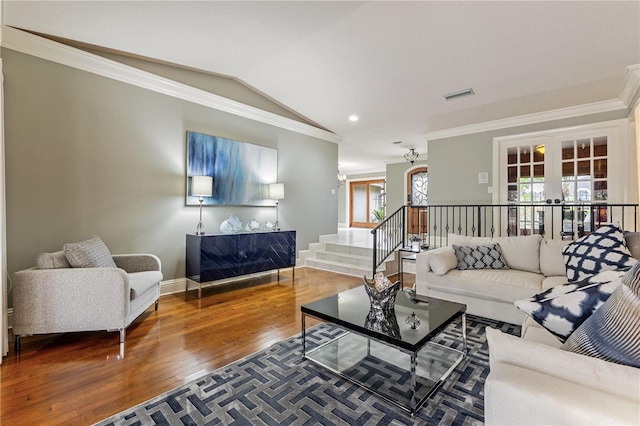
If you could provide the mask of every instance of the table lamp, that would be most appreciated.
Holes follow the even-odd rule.
[[[279,231],[280,229],[279,224],[278,205],[280,199],[284,199],[284,183],[273,183],[269,185],[269,195],[271,199],[275,200],[276,208],[276,220],[274,226],[274,230]]]
[[[193,176],[192,181],[191,190],[192,196],[199,196],[200,211],[199,220],[196,230],[196,235],[204,235],[204,228],[202,220],[202,205],[204,200],[203,197],[205,196],[209,197],[212,196],[212,186],[213,178],[210,176]]]

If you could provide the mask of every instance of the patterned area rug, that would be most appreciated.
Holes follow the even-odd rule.
[[[489,370],[485,327],[492,327],[519,336],[520,327],[478,317],[467,315],[467,333],[468,355],[414,417],[368,391],[325,370],[302,358],[301,336],[297,335],[166,393],[102,421],[98,425],[260,425],[372,425],[383,424],[406,425],[422,424],[429,425],[482,425],[484,418],[484,383]],[[321,324],[307,330],[307,351],[340,335],[344,331],[332,325]],[[433,340],[443,345],[462,349],[460,325],[458,321],[453,323]]]

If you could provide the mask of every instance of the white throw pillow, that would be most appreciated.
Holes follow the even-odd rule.
[[[428,262],[431,269],[435,274],[441,276],[446,274],[450,270],[456,268],[457,264],[457,259],[454,252],[453,248],[449,247],[442,247],[428,252]]]

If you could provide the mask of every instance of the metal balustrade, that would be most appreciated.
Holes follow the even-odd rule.
[[[373,275],[379,266],[398,249],[409,246],[409,241],[418,241],[421,249],[433,248],[448,245],[448,234],[455,234],[478,237],[498,237],[539,234],[548,239],[573,240],[594,231],[603,225],[613,223],[627,231],[637,231],[638,213],[638,204],[626,204],[543,203],[539,204],[499,204],[495,205],[473,204],[413,206],[402,206],[370,232],[373,234]]]

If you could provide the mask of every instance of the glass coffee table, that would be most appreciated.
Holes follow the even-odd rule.
[[[414,415],[431,395],[435,392],[466,355],[466,305],[438,299],[412,296],[410,291],[398,291],[394,309],[390,314],[382,315],[380,311],[373,310],[363,286],[301,306],[302,318],[303,357],[328,370],[369,390]],[[339,336],[307,352],[306,319],[307,315],[336,325],[345,331]],[[461,347],[453,348],[436,343],[432,340],[448,325],[461,316]],[[419,323],[416,327],[416,317]]]

